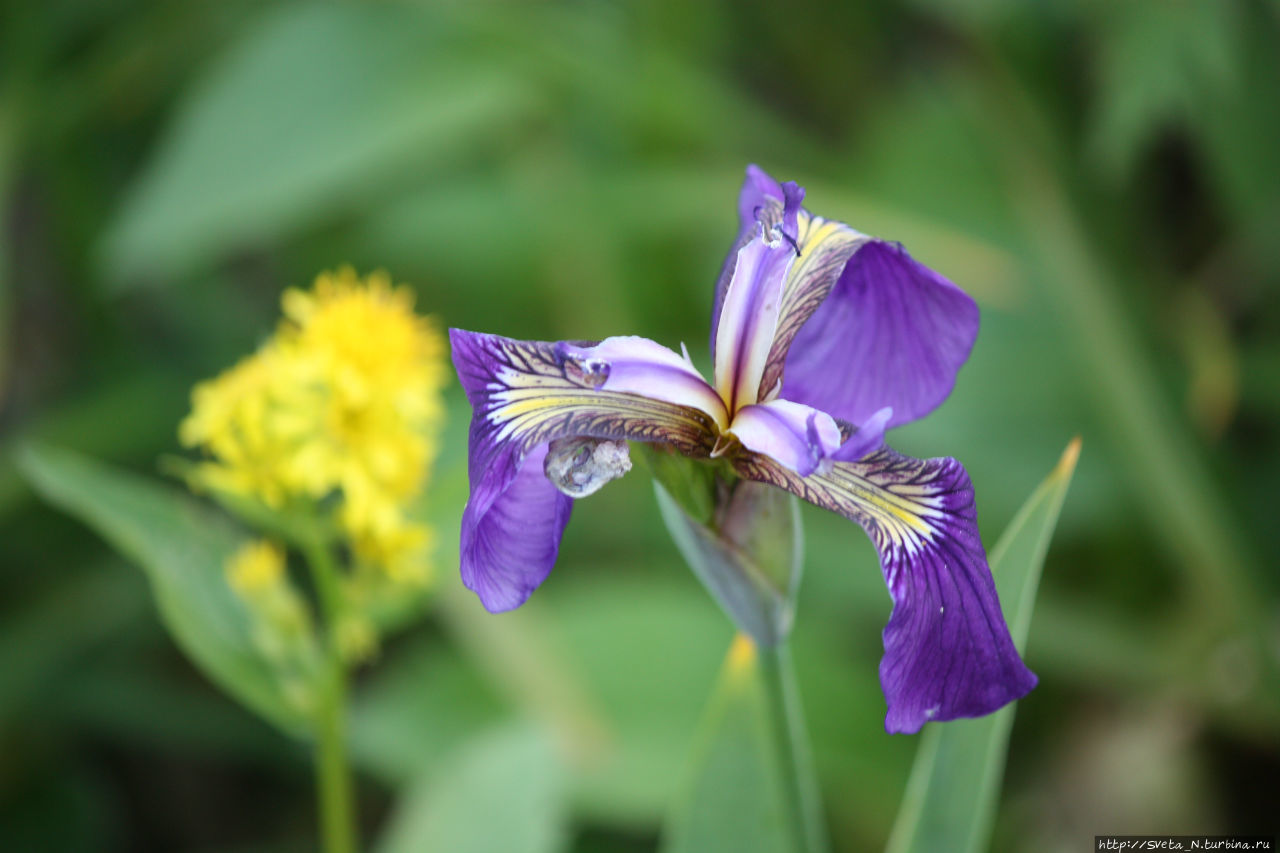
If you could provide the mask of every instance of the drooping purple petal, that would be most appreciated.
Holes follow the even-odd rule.
[[[858,424],[885,406],[894,409],[889,428],[920,418],[940,404],[951,391],[958,372],[971,351],[978,330],[979,312],[974,300],[947,279],[912,259],[900,245],[871,239],[860,246],[847,263],[836,284],[795,337],[786,355],[782,397],[826,410],[836,417]]]
[[[839,513],[863,526],[875,543],[894,608],[883,635],[885,653],[879,669],[888,707],[885,726],[890,733],[916,733],[925,722],[986,715],[1023,696],[1036,685],[1036,679],[1019,657],[1005,623],[977,528],[972,483],[961,465],[953,459],[915,460],[885,449],[854,463],[838,462],[805,478],[759,454],[743,454],[735,463],[740,474],[750,479],[773,483],[812,503]]]
[[[501,612],[519,607],[548,575],[557,557],[559,545],[573,505],[573,499],[559,492],[542,473],[548,444],[540,444],[525,456],[515,475],[486,507],[473,499],[464,511],[460,548],[461,575],[465,586],[477,594],[489,612]]]
[[[610,385],[663,390],[668,397],[698,401],[715,394],[702,382],[702,391],[665,357],[654,360],[647,374],[643,354],[654,355],[654,344],[636,339],[612,339],[599,347],[521,341],[452,329],[450,335],[454,365],[473,409],[469,440],[469,473],[471,492],[463,519],[461,548],[464,579],[490,610],[517,606],[551,569],[570,504],[545,477],[542,464],[549,442],[571,436],[670,443],[691,455],[708,455],[714,442],[716,417],[693,406],[611,389]]]
[[[777,325],[783,284],[795,255],[794,247],[776,229],[756,236],[738,252],[734,273],[723,303],[715,340],[714,365],[716,389],[731,411],[756,402],[760,395],[760,382]]]
[[[740,410],[733,420],[731,431],[747,449],[766,455],[802,476],[807,476],[820,467],[822,462],[840,447],[841,437],[839,428],[829,415],[810,407],[784,400],[774,400],[769,402],[750,405]]]

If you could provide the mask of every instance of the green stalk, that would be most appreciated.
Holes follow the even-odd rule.
[[[788,646],[783,642],[773,646],[760,646],[758,657],[762,681],[769,706],[770,732],[780,767],[787,811],[795,849],[801,853],[826,853],[829,845],[823,820],[820,798],[804,723],[803,714]]]
[[[322,541],[312,541],[303,546],[316,588],[327,636],[323,681],[315,714],[315,766],[320,830],[323,848],[328,853],[356,853],[358,843],[354,819],[353,790],[345,740],[346,671],[338,646],[336,632],[341,609],[341,591],[338,585],[338,573],[330,550]]]

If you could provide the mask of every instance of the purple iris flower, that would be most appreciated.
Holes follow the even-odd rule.
[[[1005,624],[976,524],[974,490],[966,471],[954,458],[913,459],[884,446],[884,430],[923,417],[947,397],[976,337],[980,313],[972,299],[948,280],[912,259],[900,245],[868,237],[841,223],[817,217],[801,206],[805,192],[793,182],[781,184],[752,165],[739,197],[741,230],[717,284],[712,334],[713,382],[705,381],[688,357],[642,337],[611,337],[598,343],[522,341],[454,329],[450,331],[455,367],[474,410],[470,433],[470,498],[462,518],[461,555],[462,580],[492,612],[520,606],[551,571],[574,502],[630,469],[626,441],[662,443],[693,459],[722,458],[741,478],[768,483],[855,521],[871,535],[894,606],[884,633],[880,678],[888,704],[887,731],[916,733],[926,721],[985,715],[1026,694],[1038,681],[1016,652]]]

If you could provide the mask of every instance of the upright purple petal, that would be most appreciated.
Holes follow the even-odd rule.
[[[794,247],[776,229],[772,232],[763,231],[738,252],[734,273],[723,303],[715,340],[714,365],[716,389],[731,413],[739,408],[756,402],[760,395],[760,382],[776,330],[784,280],[795,257]]]
[[[542,444],[530,451],[519,465],[515,476],[501,488],[482,484],[479,490],[482,494],[497,492],[492,502],[476,501],[474,495],[464,512],[460,548],[461,574],[465,586],[477,594],[489,612],[501,612],[519,607],[548,575],[557,557],[559,545],[573,505],[573,499],[559,492],[542,473],[548,445]],[[483,475],[498,480],[505,475],[491,468],[489,473]]]
[[[740,225],[741,229],[753,228],[761,211],[774,201],[782,202],[783,198],[782,185],[756,165],[752,164],[747,167],[744,182],[741,188],[738,203]]]
[[[747,478],[775,484],[809,501],[860,523],[875,543],[894,608],[883,635],[885,653],[880,666],[881,683],[887,702],[886,729],[892,733],[915,733],[927,722],[985,715],[1021,697],[1036,685],[1036,677],[1025,667],[1010,638],[977,529],[972,483],[961,465],[953,459],[916,460],[885,449],[854,463],[838,462],[805,478],[759,454],[744,454],[735,461],[738,472]]]
[[[724,300],[735,270],[739,253],[761,231],[768,234],[778,227],[789,241],[796,244],[800,229],[801,204],[805,194],[804,189],[794,182],[779,183],[754,164],[749,166],[741,189],[738,203],[740,224],[737,236],[727,255],[716,283],[712,314],[711,346],[714,353]]]
[[[859,424],[884,407],[893,407],[889,428],[918,419],[939,405],[952,390],[958,371],[968,357],[978,332],[979,312],[973,300],[950,281],[911,258],[900,245],[872,239],[862,244],[849,260],[831,292],[795,336],[786,356],[782,397],[822,409],[841,419]]]
[[[795,336],[827,296],[849,258],[867,237],[846,225],[816,216],[801,207],[805,191],[792,182],[779,183],[754,165],[749,167],[739,198],[740,232],[717,281],[713,318],[712,347],[716,348],[725,298],[734,275],[739,252],[762,225],[766,232],[778,225],[798,253],[782,286],[777,320],[759,383],[759,397],[768,397],[782,378],[787,353]]]
[[[777,328],[761,381],[761,389],[773,389],[783,378],[787,355],[796,336],[814,312],[823,304],[848,260],[868,237],[842,223],[824,219],[803,210],[798,215],[797,245],[799,256],[793,265],[784,287]]]

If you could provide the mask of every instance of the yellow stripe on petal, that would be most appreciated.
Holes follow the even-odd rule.
[[[797,244],[800,254],[793,264],[784,284],[776,330],[760,383],[762,394],[773,388],[781,378],[787,351],[799,330],[828,295],[845,265],[856,250],[868,237],[842,223],[813,215],[802,209],[797,216],[798,231]]]
[[[938,460],[916,460],[885,449],[855,463],[836,463],[827,470],[804,477],[753,453],[738,463],[739,473],[748,478],[772,483],[793,493],[810,502],[839,513],[860,523],[882,547],[892,545],[909,554],[916,553],[934,541],[958,509],[948,503],[956,498],[945,481],[937,476]]]
[[[668,443],[691,455],[707,456],[718,432],[723,410],[713,390],[676,355],[646,340],[613,339],[596,347],[521,341],[454,330],[451,334],[454,347],[454,361],[475,410],[472,435],[473,459],[489,460],[505,446],[522,455],[536,446],[566,436]],[[716,412],[707,412],[695,406],[709,401]],[[614,381],[627,390],[611,390]]]

